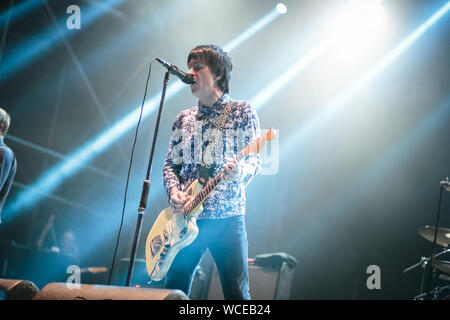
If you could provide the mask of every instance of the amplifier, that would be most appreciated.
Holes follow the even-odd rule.
[[[256,300],[285,300],[289,299],[293,278],[294,268],[289,268],[287,264],[283,262],[279,270],[268,269],[258,266],[249,266],[249,282],[251,299]],[[224,299],[217,269],[214,263],[207,298],[207,300],[222,300]]]

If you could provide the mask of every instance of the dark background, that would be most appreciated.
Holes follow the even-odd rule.
[[[445,15],[372,80],[338,106],[340,111],[320,123],[308,134],[301,131],[315,119],[323,119],[325,110],[358,79],[447,2],[442,0],[387,0],[382,3],[386,14],[386,25],[378,39],[366,39],[371,46],[360,56],[351,55],[351,48],[344,48],[344,56],[332,49],[323,53],[257,109],[262,127],[279,129],[279,169],[276,175],[258,175],[247,188],[247,223],[250,258],[262,253],[285,252],[298,259],[290,299],[410,299],[419,293],[422,269],[416,268],[406,274],[401,271],[431,254],[431,243],[419,236],[417,229],[425,225],[435,225],[441,179],[450,175],[450,127],[449,12]],[[55,175],[64,178],[52,190],[37,184],[38,180],[141,105],[149,63],[153,57],[160,57],[186,70],[186,56],[194,46],[204,43],[227,44],[274,8],[277,1],[180,1],[117,1],[27,1],[5,1],[1,1],[0,105],[12,115],[11,127],[5,141],[16,153],[18,170],[3,216],[2,235],[10,245],[15,244],[6,277],[32,279],[41,286],[51,281],[65,281],[63,256],[44,252],[52,247],[61,247],[61,237],[67,231],[74,233],[79,252],[78,266],[110,266],[120,225],[127,173],[136,124],[131,125],[126,132],[71,173],[60,172]],[[332,26],[330,17],[348,1],[314,0],[286,0],[288,11],[231,51],[234,67],[230,94],[237,99],[251,100],[325,38],[325,31]],[[142,121],[134,155],[122,232],[113,279],[121,279],[127,268],[118,267],[120,259],[129,257],[135,226],[142,182],[145,177],[156,115],[155,111]],[[156,147],[148,209],[143,222],[138,258],[143,259],[145,237],[158,213],[168,205],[162,185],[162,166],[173,120],[178,112],[197,103],[187,87],[166,100]],[[154,63],[147,97],[158,99],[165,69]],[[80,30],[68,30],[66,8],[72,4],[80,5],[82,18]],[[381,290],[367,290],[367,268],[377,264],[381,271]],[[450,195],[447,191],[442,197],[441,226],[450,227]],[[39,251],[36,244],[46,224],[54,216],[53,226]],[[86,282],[106,284],[107,274],[103,273],[81,279]],[[31,5],[29,9],[7,18],[9,10],[27,2]],[[37,201],[26,203],[26,194],[38,187]],[[135,273],[138,284],[146,275]]]

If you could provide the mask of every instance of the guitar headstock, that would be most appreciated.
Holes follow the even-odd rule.
[[[266,131],[266,132],[250,142],[242,151],[242,158],[246,156],[251,154],[255,155],[259,153],[266,142],[269,142],[276,137],[276,131],[271,128]]]
[[[274,130],[271,128],[267,130],[264,136],[266,137],[266,141],[268,142],[272,140],[274,137],[275,139],[276,134],[275,130]]]

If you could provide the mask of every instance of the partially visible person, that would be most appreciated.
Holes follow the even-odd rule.
[[[16,173],[17,167],[17,162],[14,154],[12,150],[4,143],[4,139],[10,126],[11,119],[10,116],[4,109],[0,108],[0,224],[1,222],[1,214],[12,185],[14,177]]]
[[[79,263],[79,252],[74,233],[71,231],[65,231],[61,238],[60,249],[62,254],[72,257]]]

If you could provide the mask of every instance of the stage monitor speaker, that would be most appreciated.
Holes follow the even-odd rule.
[[[26,280],[8,279],[0,279],[0,300],[30,300],[37,294],[39,290],[35,284],[31,282]]]
[[[258,266],[249,266],[249,282],[251,299],[256,300],[285,300],[289,299],[293,277],[294,268],[289,268],[287,264],[283,262],[279,270],[269,269]],[[220,280],[216,266],[214,263],[207,299],[210,300],[223,300],[224,298],[221,285]]]
[[[33,300],[189,300],[186,294],[179,290],[141,288],[113,286],[93,285],[80,284],[79,288],[69,287],[75,284],[57,283],[50,283],[43,288],[34,296]]]
[[[131,287],[137,285],[142,288],[164,288],[165,279],[158,281],[153,281],[149,284],[150,279],[147,272],[145,259],[135,258],[134,270],[133,275],[131,283]],[[114,273],[113,280],[111,283],[113,285],[119,285],[117,286],[125,285],[129,264],[130,258],[121,258]]]

